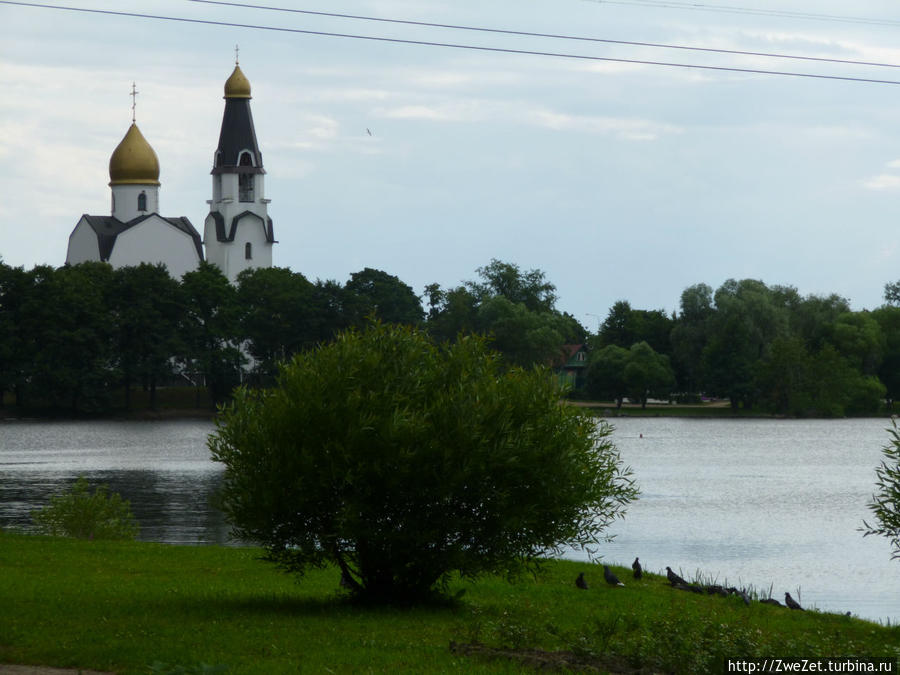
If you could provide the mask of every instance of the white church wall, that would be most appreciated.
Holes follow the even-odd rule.
[[[86,219],[82,218],[75,227],[70,235],[66,261],[67,264],[76,264],[88,261],[100,261],[99,245],[97,236],[92,227],[87,223]]]
[[[229,280],[234,282],[239,274],[246,269],[272,266],[272,244],[266,240],[266,223],[257,215],[250,213],[241,217],[238,223],[234,240],[229,242],[219,242],[216,237],[215,221],[211,215],[206,218],[204,237],[207,261],[218,266]],[[226,230],[230,232],[231,218],[225,218]],[[250,247],[250,258],[246,257],[248,243]]]
[[[154,264],[161,263],[165,264],[171,277],[179,280],[184,273],[196,269],[199,264],[199,257],[191,237],[158,216],[152,216],[123,232],[118,236],[109,261],[115,267],[134,266],[144,263]]]
[[[127,222],[139,216],[155,213],[159,213],[159,186],[149,185],[126,185],[112,185],[112,216],[123,222]],[[145,210],[138,210],[139,197],[142,192],[146,195]]]

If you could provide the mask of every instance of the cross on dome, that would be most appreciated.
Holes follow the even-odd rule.
[[[131,96],[133,100],[132,107],[132,120],[134,124],[135,119],[136,113],[135,115],[136,103],[136,97],[139,92],[136,89],[136,85],[133,81],[132,87]]]

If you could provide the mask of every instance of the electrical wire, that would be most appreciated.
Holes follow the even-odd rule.
[[[864,17],[844,16],[782,10],[773,10],[743,7],[724,7],[692,2],[679,2],[672,0],[582,0],[596,4],[625,5],[671,9],[677,9],[723,13],[745,14],[756,16],[769,16],[782,18],[805,19],[821,21],[852,23],[868,25],[900,26],[900,20],[882,19],[875,19]]]
[[[768,70],[647,60],[616,58],[565,53],[428,41],[310,30],[192,18],[65,6],[12,0],[0,0],[0,4],[84,13],[196,24],[328,37],[334,37],[387,43],[437,47],[487,52],[560,58],[580,60],[682,68],[709,71],[792,77],[877,84],[900,85],[900,81],[787,71]]]
[[[760,52],[657,43],[610,39],[560,34],[533,32],[407,20],[279,7],[218,0],[186,0],[187,2],[246,9],[252,9],[336,18],[359,20],[385,23],[510,35],[590,42],[713,53],[809,61],[851,65],[900,68],[900,64],[784,54],[780,53]]]

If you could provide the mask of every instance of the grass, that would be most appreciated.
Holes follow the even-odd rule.
[[[214,672],[201,664],[224,666],[227,673],[465,672],[482,673],[528,672],[540,658],[576,669],[590,664],[612,672],[721,672],[724,656],[899,656],[900,630],[840,615],[793,611],[754,603],[748,608],[736,597],[701,596],[669,588],[663,576],[649,575],[637,583],[624,568],[612,568],[626,583],[625,589],[605,586],[599,565],[550,560],[541,575],[510,583],[497,577],[451,584],[450,594],[465,590],[460,600],[409,609],[359,606],[338,593],[338,573],[332,569],[311,572],[299,582],[258,559],[258,549],[216,547],[178,547],[135,542],[112,542],[59,539],[0,532],[0,662],[109,670],[128,675],[156,672]],[[575,588],[573,581],[584,570],[591,587],[587,592]],[[476,646],[453,653],[450,641]]]

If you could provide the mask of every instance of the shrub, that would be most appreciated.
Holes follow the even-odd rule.
[[[32,513],[32,518],[39,532],[55,536],[63,536],[87,539],[134,539],[139,531],[139,527],[130,509],[130,504],[117,493],[109,493],[106,485],[100,485],[91,493],[87,479],[82,475],[66,493],[52,497],[49,505]]]
[[[421,330],[374,323],[364,331],[345,332],[333,343],[299,355],[281,369],[277,387],[266,391],[236,390],[233,402],[223,409],[210,443],[213,458],[227,466],[219,502],[239,537],[263,544],[271,561],[300,574],[308,567],[334,563],[341,568],[346,585],[370,599],[403,601],[420,599],[456,571],[469,578],[488,572],[512,573],[537,564],[539,557],[558,552],[563,545],[587,546],[598,543],[604,529],[638,493],[608,436],[611,428],[560,402],[560,390],[548,369],[502,370],[499,354],[489,350],[482,338],[466,337],[451,345],[434,345]]]
[[[900,559],[900,431],[897,426],[896,419],[892,419],[892,426],[888,429],[891,439],[888,445],[883,448],[884,460],[876,469],[876,484],[878,491],[873,495],[872,502],[868,505],[875,518],[875,525],[870,525],[864,520],[862,529],[864,536],[873,535],[885,536],[890,542],[892,547],[892,559]]]

